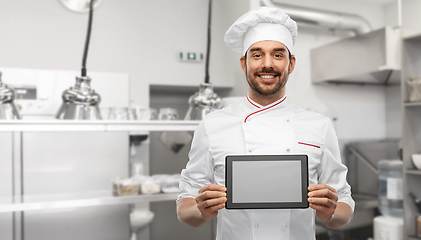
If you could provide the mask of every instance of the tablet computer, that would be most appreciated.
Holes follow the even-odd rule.
[[[307,155],[232,155],[226,157],[225,180],[227,191],[227,196],[226,209],[254,209],[295,208],[309,208],[308,197],[308,187],[309,183],[308,176],[308,159]]]

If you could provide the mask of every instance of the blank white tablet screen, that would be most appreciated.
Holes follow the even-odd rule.
[[[235,203],[272,202],[302,202],[301,162],[292,160],[290,161],[233,161],[232,168],[232,202]]]

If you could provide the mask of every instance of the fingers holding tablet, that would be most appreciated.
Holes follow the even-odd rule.
[[[197,207],[201,213],[203,218],[212,218],[217,216],[219,210],[225,207],[225,202],[227,201],[226,194],[226,187],[215,184],[210,184],[200,189],[196,198]]]
[[[316,210],[316,213],[319,218],[323,220],[326,219],[330,219],[335,211],[337,204],[338,197],[336,194],[336,190],[330,186],[323,184],[318,184],[316,185],[312,185],[308,187],[309,192],[308,194],[309,198],[308,199],[310,207]]]

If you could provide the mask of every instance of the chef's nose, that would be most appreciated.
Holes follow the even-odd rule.
[[[262,68],[266,68],[268,69],[273,68],[273,62],[271,57],[265,56],[262,63]]]

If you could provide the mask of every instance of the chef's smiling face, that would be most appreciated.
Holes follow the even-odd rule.
[[[263,98],[271,101],[275,101],[281,98],[285,95],[285,85],[288,79],[288,75],[292,73],[295,65],[295,57],[292,55],[290,60],[288,49],[281,42],[267,40],[254,43],[248,50],[246,55],[241,58],[241,64],[249,85],[249,96],[255,101]]]

